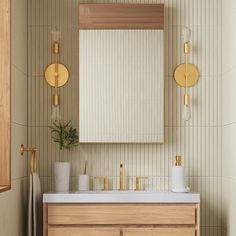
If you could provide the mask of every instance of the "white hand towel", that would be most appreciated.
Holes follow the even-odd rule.
[[[33,178],[32,174],[30,174],[29,179],[29,197],[28,202],[29,200],[28,207],[28,236],[33,236],[33,217],[32,202],[33,198],[32,200],[33,190]]]
[[[29,198],[28,217],[28,236],[42,236],[42,198],[40,182],[38,173],[32,173],[34,174],[30,174],[30,179],[29,194]]]

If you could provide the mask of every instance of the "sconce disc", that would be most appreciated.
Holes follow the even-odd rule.
[[[199,78],[199,72],[196,66],[192,64],[188,63],[187,66],[188,73],[187,77],[188,79],[187,83],[187,87],[191,87],[197,83]],[[175,70],[174,74],[174,78],[178,85],[183,86],[181,87],[186,87],[185,80],[185,72],[186,64],[184,63],[185,64],[180,64]]]
[[[58,87],[65,85],[69,78],[69,74],[68,70],[65,65],[61,64],[58,64]],[[46,68],[45,73],[45,78],[47,82],[50,86],[55,87],[55,65],[57,64],[51,64]]]

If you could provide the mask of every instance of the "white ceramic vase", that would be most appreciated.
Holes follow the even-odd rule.
[[[69,192],[70,179],[70,175],[71,163],[67,162],[55,162],[54,165],[54,169],[55,187],[55,191],[58,192]]]
[[[87,175],[80,175],[78,178],[78,190],[81,191],[88,191],[90,190],[89,183],[89,176]]]

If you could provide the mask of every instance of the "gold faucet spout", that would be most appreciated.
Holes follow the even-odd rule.
[[[120,165],[120,191],[123,191],[124,189],[124,168],[122,162]]]

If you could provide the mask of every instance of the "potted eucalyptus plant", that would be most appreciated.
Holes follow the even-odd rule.
[[[52,126],[50,126],[51,130],[52,138],[54,142],[59,144],[60,150],[61,150],[65,149],[70,151],[72,148],[78,146],[78,137],[76,128],[73,128],[71,124],[71,121],[66,122],[62,122],[60,121],[58,122],[54,122]]]
[[[71,121],[67,122],[58,121],[60,122],[58,122],[54,122],[51,127],[50,125],[51,131],[51,135],[52,139],[54,142],[59,144],[60,151],[61,150],[66,150],[71,151],[74,147],[78,146],[78,137],[76,128],[72,128]],[[70,169],[71,165],[70,162],[56,162],[55,161],[54,166],[55,188],[56,192],[67,192],[69,191]]]

